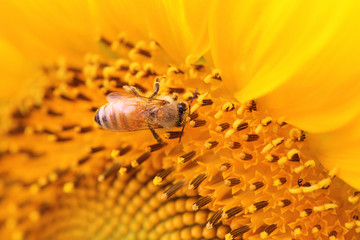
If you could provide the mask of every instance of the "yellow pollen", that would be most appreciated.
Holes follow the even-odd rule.
[[[68,182],[64,184],[63,189],[64,193],[71,193],[74,189],[74,183],[72,182]]]
[[[162,183],[163,179],[161,177],[155,176],[155,178],[153,180],[153,184],[156,185],[160,185]]]
[[[222,116],[224,112],[223,110],[219,110],[214,116],[215,119],[220,119]]]
[[[115,149],[113,150],[112,151],[110,155],[115,161],[119,156],[120,151]]]
[[[119,170],[120,175],[122,176],[126,174],[127,173],[127,169],[123,167],[122,166]]]
[[[234,129],[229,129],[225,134],[225,139],[229,138],[229,137],[235,133],[237,131]]]
[[[228,233],[227,235],[226,233],[225,240],[233,240],[234,239],[230,233]]]
[[[264,232],[263,232],[260,233],[260,238],[263,239],[269,238],[267,237],[269,236],[268,233]]]
[[[357,195],[355,196],[350,196],[348,197],[348,201],[352,203],[352,204],[356,204],[359,200],[359,196]]]
[[[284,165],[288,160],[288,158],[287,157],[283,157],[279,159],[278,164],[280,165]]]
[[[304,166],[307,167],[315,167],[315,161],[313,160],[309,160],[305,162]]]

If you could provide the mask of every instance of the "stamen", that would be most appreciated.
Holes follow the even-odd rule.
[[[100,42],[109,47],[111,46],[111,41],[108,40],[102,36],[101,36],[99,40]]]
[[[222,111],[227,112],[234,110],[235,106],[234,104],[230,102],[226,102],[222,107]]]
[[[220,166],[219,171],[221,171],[222,172],[227,170],[232,166],[231,163],[227,163],[229,162],[225,163],[224,163]]]
[[[315,167],[315,161],[313,160],[309,160],[305,162],[304,166],[307,167]]]
[[[169,94],[176,93],[181,94],[185,93],[185,89],[183,88],[169,88]]]
[[[175,74],[184,74],[184,70],[183,72],[182,70],[177,68],[178,67],[172,66],[168,68],[167,71],[167,75],[171,75],[172,73]]]
[[[164,136],[166,139],[170,139],[179,138],[181,136],[182,132],[180,131],[167,131],[164,135]]]
[[[250,112],[255,111],[257,111],[257,106],[255,101],[253,100],[251,100],[249,105],[248,109]]]
[[[348,201],[353,204],[356,204],[359,200],[359,195],[358,197],[359,192],[355,191],[353,195],[348,197]]]
[[[231,231],[231,232],[226,235],[225,240],[231,240],[238,237],[242,235],[250,230],[250,225],[245,225],[243,226]]]
[[[229,178],[225,180],[225,185],[231,187],[236,185],[240,183],[242,181],[238,178]]]
[[[215,119],[220,119],[224,112],[224,111],[220,109],[214,116]]]
[[[287,154],[287,158],[290,159],[288,160],[294,162],[298,162],[300,161],[299,152],[300,154],[299,150],[295,149],[290,150]]]
[[[128,146],[121,148],[119,152],[119,156],[123,156],[124,155],[130,151],[131,151],[132,148],[131,145],[128,145]]]
[[[70,141],[74,138],[70,137],[67,137],[55,136],[55,141],[58,142],[65,142]]]
[[[180,181],[175,184],[174,184],[169,188],[162,194],[161,199],[164,200],[168,199],[172,196],[180,189],[185,185],[185,181],[183,180]]]
[[[231,141],[229,142],[228,143],[228,147],[232,149],[237,149],[241,147],[241,144],[239,142],[235,142]]]
[[[220,219],[223,213],[223,211],[224,210],[220,209],[216,211],[209,219],[206,225],[207,230],[208,229],[212,229]]]
[[[198,118],[199,114],[197,112],[193,112],[193,113],[189,115],[190,119],[190,120],[194,120],[194,119]]]
[[[62,126],[62,131],[67,131],[75,128],[77,125],[73,124],[69,125],[66,125]]]
[[[210,99],[203,99],[202,102],[201,106],[206,106],[214,104],[212,103],[214,102]]]
[[[195,128],[198,127],[204,126],[206,123],[206,121],[204,120],[191,120],[189,124],[190,126]]]
[[[256,128],[254,132],[256,133],[254,134],[259,134],[263,129],[263,125],[261,124],[259,124]]]
[[[264,231],[260,233],[260,237],[261,239],[265,239],[268,238],[269,235],[277,228],[277,224],[273,224],[268,226],[267,226]]]
[[[262,125],[264,126],[268,126],[272,121],[272,117],[269,116],[261,120]]]
[[[196,151],[193,151],[189,152],[179,157],[178,158],[178,163],[180,164],[185,163],[189,161],[196,155]]]
[[[71,102],[75,101],[75,99],[69,97],[63,94],[61,94],[60,97],[64,100]]]
[[[79,133],[87,133],[93,130],[93,127],[92,126],[88,126],[86,127],[78,127],[74,130],[77,131]]]
[[[246,134],[242,136],[243,140],[249,142],[255,141],[259,139],[259,135],[255,134]]]
[[[248,123],[246,122],[244,123],[242,123],[238,125],[235,129],[237,130],[235,131],[240,131],[245,129],[248,128]],[[258,136],[257,134],[256,136]]]
[[[99,152],[105,150],[105,147],[103,146],[99,146],[97,147],[92,147],[90,150],[90,152],[91,154]]]
[[[314,234],[318,233],[321,229],[321,227],[318,223],[317,225],[314,225],[311,232]]]
[[[284,138],[282,137],[278,137],[280,138],[276,138],[276,139],[272,141],[273,146],[277,146],[283,143],[284,142]]]
[[[206,179],[207,175],[208,174],[202,173],[198,175],[190,184],[188,188],[190,190],[196,190],[205,179]]]
[[[230,129],[225,133],[225,137],[224,135],[225,139],[228,138],[236,132],[236,130],[234,129]]]
[[[338,172],[338,167],[334,167],[336,168],[331,169],[328,174],[328,175],[330,178],[334,178],[335,177],[337,172]]]
[[[280,159],[279,158],[277,155],[269,154],[267,155],[266,155],[265,159],[270,162],[276,162]]]
[[[249,214],[254,213],[259,210],[267,206],[268,206],[269,202],[267,200],[263,201],[257,202],[252,205],[249,206],[245,211],[246,214]]]
[[[262,181],[258,181],[256,182],[255,182],[250,185],[250,189],[251,191],[255,191],[264,186],[264,183]]]
[[[325,204],[321,206],[317,206],[313,207],[313,210],[316,212],[329,210],[334,209],[338,207],[338,205],[334,203],[329,203]]]
[[[13,128],[8,131],[8,134],[13,135],[21,134],[24,133],[25,127],[25,126],[20,124],[20,125],[17,126]]]
[[[283,199],[285,200],[281,200],[278,204],[279,207],[285,207],[291,204],[292,202],[288,199]]]
[[[88,97],[81,93],[80,92],[77,96],[77,99],[83,100],[89,102],[93,101]]]
[[[287,123],[285,121],[284,122],[282,118],[278,118],[280,119],[277,119],[277,123],[280,127],[286,125]]]
[[[68,67],[67,70],[71,72],[78,73],[82,73],[82,69],[81,68],[73,67]]]
[[[238,206],[234,207],[228,210],[224,213],[222,217],[225,219],[228,219],[236,215],[242,211],[243,211],[243,207],[241,206]]]
[[[294,229],[293,233],[295,234],[293,235],[297,237],[302,234],[302,227],[299,225],[297,225]]]
[[[143,163],[146,160],[151,156],[151,153],[149,152],[147,152],[143,154],[135,160],[133,161],[131,161],[131,165],[132,167],[136,167]]]
[[[90,156],[86,156],[84,157],[79,159],[77,162],[78,165],[81,165],[87,162],[90,158]]]
[[[85,81],[82,79],[78,77],[74,76],[71,80],[72,81],[68,82],[68,85],[72,87],[77,87],[81,85],[85,85]]]
[[[312,209],[310,208],[306,208],[308,209],[304,209],[304,210],[300,212],[300,217],[304,218],[305,217],[309,216],[312,212]]]
[[[161,170],[160,173],[157,174],[153,180],[154,185],[161,185],[162,183],[170,173],[174,171],[174,167],[172,166],[166,169]]]
[[[271,150],[274,146],[274,145],[270,143],[268,144],[262,149],[261,154],[267,153],[267,152]]]
[[[249,160],[250,160],[254,157],[252,155],[248,153],[243,152],[239,154],[239,158],[246,161]]]
[[[106,179],[110,176],[117,173],[121,166],[119,162],[116,162],[106,170],[105,171],[105,172],[98,176],[97,180],[100,182],[101,182]]]
[[[218,125],[215,130],[218,132],[222,132],[229,128],[230,126],[230,124],[228,123],[223,123],[219,125]]]
[[[288,158],[284,156],[285,157],[281,157],[278,161],[279,166],[280,165],[284,165],[288,160]]]
[[[48,109],[47,114],[49,114],[51,116],[57,117],[58,116],[62,116],[63,114],[59,112],[57,112],[51,109]]]
[[[329,240],[335,240],[337,236],[337,232],[334,230],[330,232],[329,235]]]
[[[294,169],[294,172],[298,174],[305,169],[305,166],[302,165]]]
[[[204,146],[206,149],[211,149],[217,146],[219,142],[215,141],[209,141],[205,143]]]
[[[146,147],[145,152],[149,152],[148,153],[156,151],[162,148],[167,145],[166,143],[162,142],[163,143],[158,143],[151,145],[147,146],[147,149]]]
[[[282,177],[284,178],[279,178],[274,181],[273,185],[276,186],[280,186],[286,183],[287,179],[286,181],[286,178]]]
[[[195,211],[205,206],[211,202],[212,201],[212,197],[210,196],[206,196],[202,197],[194,203],[192,207]]]

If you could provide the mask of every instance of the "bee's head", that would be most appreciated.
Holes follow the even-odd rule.
[[[187,115],[187,112],[188,108],[186,103],[182,102],[178,103],[178,123],[177,121],[176,126],[183,126],[185,123]]]

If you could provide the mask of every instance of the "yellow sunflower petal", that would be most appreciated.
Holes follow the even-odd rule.
[[[138,19],[140,25],[146,24],[150,37],[156,40],[165,51],[167,51],[171,58],[179,62],[193,63],[209,50],[208,31],[208,26],[209,2],[204,0],[198,1],[192,1],[189,0],[185,1],[142,1],[136,3],[139,5],[138,12],[142,17]]]
[[[360,71],[356,65],[360,58],[360,49],[358,45],[360,34],[356,29],[360,17],[358,13],[360,5],[358,2],[336,2],[318,1],[314,2],[298,1],[269,1],[265,2],[250,1],[231,3],[225,3],[220,1],[215,5],[210,24],[210,38],[215,64],[222,70],[224,82],[229,89],[233,89],[238,100],[243,102],[253,98],[258,98],[269,93],[264,102],[277,114],[285,116],[286,120],[308,131],[324,131],[333,129],[344,124],[353,118],[357,113],[359,108],[357,95],[360,89],[358,78]]]
[[[120,0],[101,1],[93,0],[89,0],[89,7],[92,15],[94,19],[94,24],[95,30],[97,34],[105,35],[105,37],[112,37],[116,36],[121,33],[125,33],[136,40],[141,39],[146,39],[146,32],[144,28],[145,27],[143,23],[139,23],[137,19],[139,17],[139,13],[137,10],[137,5],[130,1]]]
[[[328,169],[338,168],[338,171],[336,175],[354,187],[360,190],[360,160],[359,162],[360,151],[359,147],[360,143],[360,116],[358,115],[355,119],[345,126],[333,132],[324,134],[313,134],[309,135],[310,145],[323,165]]]
[[[39,72],[30,61],[23,56],[10,42],[0,37],[0,64],[2,68],[0,75],[0,132],[4,129],[6,129],[10,123],[8,118],[10,109],[14,106],[19,104],[25,97],[37,97],[39,94],[38,90],[43,86],[44,82],[39,77]]]
[[[3,24],[0,30],[0,34],[4,36],[26,56],[31,56],[35,59],[44,61],[49,59],[53,60],[58,56],[72,56],[72,58],[79,58],[73,60],[80,60],[86,51],[93,50],[97,48],[91,16],[88,9],[87,0],[75,1],[77,2],[67,1],[54,1],[50,3],[47,1],[37,1],[35,5],[32,1],[12,1],[3,3],[0,12],[0,22],[12,24]]]

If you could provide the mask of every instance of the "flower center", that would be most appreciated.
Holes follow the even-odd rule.
[[[234,239],[251,237],[265,239],[272,236],[282,238],[310,236],[317,238],[324,235],[333,240],[339,235],[349,238],[356,236],[359,229],[357,209],[358,193],[335,177],[336,170],[328,172],[314,159],[308,149],[305,132],[278,119],[274,119],[265,109],[254,101],[244,104],[237,103],[222,87],[222,79],[219,70],[210,70],[205,64],[183,65],[173,65],[156,42],[140,42],[136,44],[122,37],[113,42],[103,38],[98,41],[105,46],[104,56],[87,54],[84,65],[72,66],[62,63],[55,67],[48,67],[46,72],[49,82],[42,102],[28,105],[25,111],[15,111],[13,115],[13,128],[9,129],[5,139],[1,142],[2,174],[7,175],[2,193],[5,207],[11,206],[15,209],[6,221],[7,232],[17,239],[27,236],[34,238],[49,238],[60,235],[62,239],[84,239],[95,237],[102,239],[189,239],[194,238],[217,239]],[[159,93],[155,98],[166,96],[189,103],[196,89],[197,93],[191,108],[183,134],[179,126],[168,129],[154,129],[164,141],[157,142],[149,130],[116,132],[100,129],[93,119],[98,108],[106,103],[106,95],[111,92],[124,91],[124,86],[130,86],[142,96],[148,97],[152,94],[154,79],[158,76],[166,76],[161,80]],[[125,115],[121,120],[134,121]],[[110,121],[117,120],[114,113]]]

